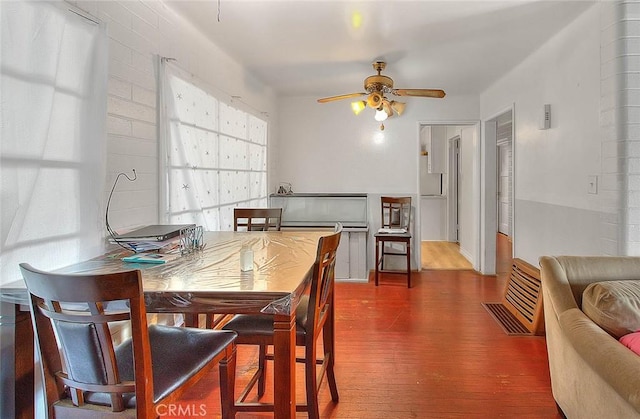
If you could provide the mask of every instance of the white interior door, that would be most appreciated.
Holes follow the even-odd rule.
[[[448,241],[457,242],[459,241],[458,232],[459,234],[459,207],[458,200],[459,186],[460,156],[459,152],[460,148],[460,136],[458,135],[449,139],[449,148],[448,189],[447,199],[448,201]]]
[[[498,191],[497,201],[498,215],[498,231],[503,234],[510,235],[510,205],[511,199],[510,195],[511,187],[511,154],[512,150],[511,143],[505,143],[498,146],[498,183],[497,187]]]

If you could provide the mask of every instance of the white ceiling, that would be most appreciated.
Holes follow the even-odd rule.
[[[374,73],[371,63],[378,58],[388,62],[385,74],[393,78],[396,88],[440,88],[451,94],[478,94],[594,3],[583,1],[526,1],[522,0],[498,1],[429,1],[410,1],[388,0],[384,1],[272,0],[253,0],[165,1],[168,7],[189,20],[216,44],[242,64],[256,77],[275,89],[278,94],[286,96],[328,96],[363,91],[363,78]]]

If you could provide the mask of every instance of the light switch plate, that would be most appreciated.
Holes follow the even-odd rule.
[[[596,175],[589,175],[588,178],[588,193],[591,194],[597,194],[598,192],[598,176]]]

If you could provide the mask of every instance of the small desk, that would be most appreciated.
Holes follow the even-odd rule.
[[[320,231],[268,231],[264,232],[205,232],[204,239],[206,246],[204,250],[161,265],[125,263],[120,260],[120,256],[104,256],[78,263],[56,271],[64,273],[105,273],[131,269],[141,269],[147,311],[162,313],[265,313],[274,315],[274,349],[276,356],[274,362],[275,389],[275,418],[294,418],[296,413],[295,386],[295,310],[311,279],[309,274],[315,260],[319,238],[327,233]],[[28,304],[25,285],[22,280],[1,286],[0,299],[4,304]],[[254,271],[240,272],[239,252],[243,244],[249,244],[254,252]],[[19,375],[15,369],[6,368],[3,362],[2,374],[3,394],[7,380],[15,381],[10,375]],[[32,359],[32,351],[18,350],[14,345],[17,366],[20,355]],[[31,325],[25,321],[15,324],[14,336],[20,336],[18,325]],[[8,343],[3,341],[3,354]],[[20,415],[17,408],[15,417]]]

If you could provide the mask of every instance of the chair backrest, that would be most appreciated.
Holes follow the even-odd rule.
[[[411,207],[411,197],[385,197],[384,195],[381,199],[381,220],[383,228],[403,228],[408,230],[410,229]]]
[[[257,231],[280,230],[281,228],[282,208],[234,208],[234,231],[240,231],[244,230],[249,231]]]
[[[335,279],[335,264],[337,251],[339,244],[342,231],[342,226],[339,222],[336,226],[334,233],[320,238],[317,249],[316,259],[313,266],[312,279],[310,289],[307,317],[307,325],[313,324],[314,330],[313,340],[318,335],[327,319],[327,315],[333,304],[333,295]]]
[[[146,314],[139,270],[135,270],[101,275],[64,275],[40,271],[27,264],[19,264],[28,290],[36,343],[42,363],[47,406],[50,418],[54,416],[54,403],[67,398],[63,386],[68,386],[73,405],[80,406],[84,404],[84,392],[99,393],[110,393],[111,411],[123,411],[127,403],[122,396],[135,394],[138,417],[153,413],[153,390],[151,357]],[[110,330],[109,323],[131,320],[135,382],[121,380]]]

